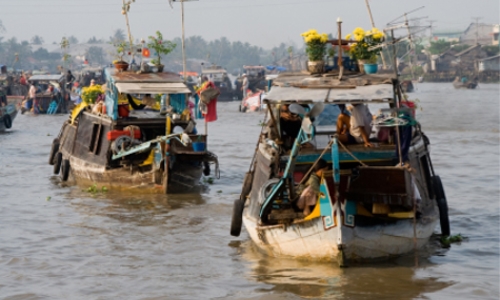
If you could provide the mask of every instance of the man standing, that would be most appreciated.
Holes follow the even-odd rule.
[[[248,96],[249,82],[248,78],[246,74],[243,74],[242,77],[242,85],[243,99],[244,99]]]

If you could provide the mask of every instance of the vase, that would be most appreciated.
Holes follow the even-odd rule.
[[[115,68],[119,71],[126,71],[128,68],[129,64],[126,62],[121,61],[119,62],[118,62],[114,64]]]
[[[359,71],[361,74],[365,74],[364,63],[365,65],[365,60],[358,59],[357,62],[359,70]]]
[[[364,70],[366,74],[373,74],[377,73],[378,69],[378,64],[366,63],[364,65]]]
[[[308,61],[307,64],[307,70],[312,74],[319,74],[324,72],[324,68],[325,64],[324,60],[319,60],[315,61]]]

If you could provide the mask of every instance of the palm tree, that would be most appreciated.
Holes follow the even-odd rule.
[[[110,42],[115,43],[126,40],[126,36],[123,30],[121,29],[116,29],[113,34],[114,35],[110,37]]]

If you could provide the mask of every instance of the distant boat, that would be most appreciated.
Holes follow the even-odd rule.
[[[412,92],[414,91],[414,87],[412,81],[410,80],[405,80],[401,81],[401,87],[403,92],[408,93]]]
[[[18,111],[18,97],[16,97],[8,96],[8,97],[0,95],[0,97],[6,97],[6,101],[7,105],[5,106],[1,106],[0,104],[0,132],[2,132],[6,130],[6,129],[10,129],[14,120],[17,115]]]
[[[454,81],[453,80],[453,85],[455,89],[475,89],[479,83],[475,80],[462,82],[459,77],[456,77]]]

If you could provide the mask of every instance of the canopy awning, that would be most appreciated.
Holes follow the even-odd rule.
[[[131,83],[119,82],[114,84],[120,93],[137,94],[179,94],[192,93],[189,89],[185,84],[181,83],[153,83],[141,82]]]
[[[273,86],[268,94],[266,95],[265,100],[272,102],[384,102],[393,99],[393,84],[378,84],[376,85],[358,86],[350,88],[345,87],[323,88],[310,88],[288,87]]]
[[[29,81],[62,81],[64,77],[65,76],[61,74],[58,74],[54,75],[34,75],[29,78]]]

